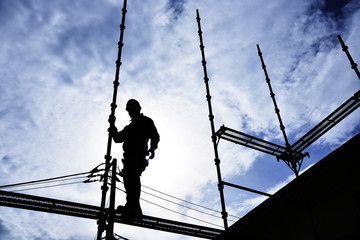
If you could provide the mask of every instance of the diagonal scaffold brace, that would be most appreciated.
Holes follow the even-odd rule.
[[[123,43],[123,39],[125,27],[125,18],[127,10],[126,9],[127,2],[128,1],[124,0],[122,11],[122,18],[120,28],[120,38],[118,44],[118,53],[116,63],[116,68],[115,79],[113,83],[114,86],[113,95],[111,106],[111,112],[109,118],[110,126],[108,130],[108,134],[107,151],[105,157],[105,172],[103,177],[102,194],[100,210],[98,221],[98,225],[97,240],[101,240],[103,232],[106,230],[106,240],[111,240],[115,239],[113,230],[114,230],[115,203],[116,175],[116,167],[117,163],[116,159],[112,159],[111,152],[112,138],[110,134],[110,129],[115,123],[115,115],[117,95],[119,83],[119,76],[121,63],[121,59]],[[106,209],[106,197],[108,189],[109,173],[111,165],[112,167],[112,171],[110,195],[110,204],[109,209]]]
[[[280,125],[279,126],[284,138],[286,151],[282,156],[277,158],[279,159],[277,160],[282,159],[295,174],[296,178],[297,177],[299,176],[299,172],[302,164],[303,158],[308,155],[308,153],[304,154],[299,154],[299,156],[298,157],[294,157],[294,152],[292,149],[291,145],[290,145],[286,134],[285,127],[281,118],[280,111],[277,104],[275,97],[275,93],[274,93],[272,88],[270,79],[267,72],[266,67],[259,44],[257,44],[258,55],[259,55],[261,62],[262,68],[264,72],[266,81],[270,92],[270,96],[273,102],[275,112],[277,116]]]

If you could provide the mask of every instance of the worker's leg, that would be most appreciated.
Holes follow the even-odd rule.
[[[142,211],[140,205],[140,200],[141,186],[140,177],[142,173],[146,167],[146,163],[145,156],[141,155],[126,155],[126,157],[124,153],[124,157],[123,164],[124,162],[123,174],[124,186],[127,194],[126,198],[127,202],[124,208],[132,214],[138,215],[142,215]]]
[[[140,205],[140,198],[141,188],[140,175],[135,172],[128,172],[124,171],[124,176],[123,176],[125,191],[126,189],[126,197],[127,203],[126,201],[125,207],[127,210],[133,214],[140,215],[142,215],[142,211]]]

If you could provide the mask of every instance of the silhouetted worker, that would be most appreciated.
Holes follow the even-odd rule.
[[[114,123],[115,121],[115,117],[113,120],[109,119],[110,125],[110,133],[113,139],[117,143],[123,143],[123,171],[122,169],[123,177],[123,181],[126,192],[126,199],[127,201],[123,209],[120,205],[118,208],[125,216],[132,217],[142,217],[142,212],[139,201],[141,188],[140,176],[147,166],[149,161],[145,158],[149,155],[149,159],[153,159],[155,155],[155,150],[157,149],[160,138],[154,123],[151,118],[147,117],[140,113],[141,107],[138,101],[134,99],[130,99],[125,106],[131,119],[131,123],[129,125],[125,126],[123,130],[118,131]],[[150,149],[148,145],[150,139]]]

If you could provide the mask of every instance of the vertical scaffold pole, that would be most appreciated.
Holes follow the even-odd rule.
[[[115,208],[115,204],[116,184],[116,178],[117,164],[117,160],[115,157],[112,162],[111,184],[110,191],[110,199],[108,217],[108,227],[106,233],[106,239],[109,240],[113,240],[114,238],[114,226]]]
[[[97,240],[101,240],[103,231],[107,229],[113,230],[113,225],[114,221],[112,220],[109,221],[109,215],[106,210],[105,206],[106,202],[106,197],[108,188],[109,172],[111,165],[111,150],[112,138],[110,134],[110,129],[109,127],[108,132],[107,152],[105,156],[105,172],[103,177],[102,194],[100,210],[98,222]],[[116,70],[115,79],[113,83],[114,87],[113,93],[113,97],[111,105],[111,113],[109,117],[110,126],[115,125],[115,110],[117,106],[116,104],[117,96],[117,92],[119,84],[119,75],[121,63],[121,58],[123,43],[123,38],[125,26],[125,16],[127,11],[126,8],[127,1],[124,0],[122,11],[122,19],[120,27],[120,39],[118,43],[118,54],[116,62]],[[107,234],[107,240],[113,239],[113,235]],[[112,195],[111,197],[115,198],[115,194]],[[112,226],[107,226],[107,224],[112,224]],[[116,170],[116,165],[114,169]],[[111,186],[114,188],[116,186]],[[112,200],[115,201],[115,199]],[[110,210],[113,211],[113,209]]]
[[[215,163],[217,171],[218,181],[218,188],[220,193],[220,197],[222,210],[221,214],[224,222],[224,225],[225,231],[228,227],[227,218],[227,214],[225,205],[224,192],[223,193],[224,186],[221,175],[220,166],[220,160],[218,154],[217,142],[216,144],[217,137],[215,132],[214,121],[214,116],[212,112],[211,98],[209,86],[209,79],[207,73],[206,63],[205,59],[204,46],[202,36],[201,26],[200,22],[201,18],[200,19],[198,8],[196,11],[197,15],[198,31],[200,42],[200,47],[202,58],[202,63],[204,74],[204,80],[206,88],[206,97],[208,104],[209,113],[209,117],[211,128],[212,139],[215,157]]]
[[[340,43],[342,47],[342,49],[346,54],[350,62],[352,70],[353,68],[357,75],[360,81],[360,73],[358,67],[357,69],[357,65],[352,58],[348,50],[348,45],[347,47],[339,34],[338,36],[337,36]]]

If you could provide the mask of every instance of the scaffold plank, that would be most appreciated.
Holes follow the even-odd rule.
[[[31,210],[64,215],[92,219],[97,220],[99,217],[100,207],[90,205],[55,199],[36,196],[5,191],[0,190],[0,206],[10,207]],[[162,231],[174,233],[208,239],[214,239],[221,234],[223,230],[191,224],[175,221],[148,216],[144,215],[140,220],[125,220],[120,213],[116,213],[115,216],[114,222],[124,224],[140,227]]]
[[[243,133],[227,127],[223,126],[221,126],[219,130],[216,133],[217,136],[222,139],[238,144],[257,150],[279,157],[285,152],[286,152],[286,148],[283,146],[269,142],[253,136]]]
[[[337,124],[360,106],[360,91],[356,93],[336,109],[318,124],[291,146],[291,149],[301,152]]]

